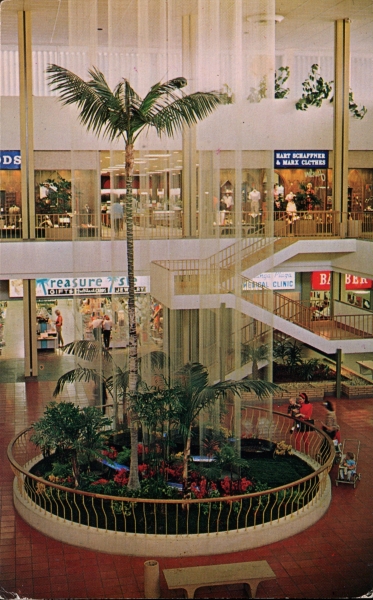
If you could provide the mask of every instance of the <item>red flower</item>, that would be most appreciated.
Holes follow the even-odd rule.
[[[113,481],[119,485],[123,486],[127,485],[129,477],[129,472],[124,469],[121,469],[115,476]]]
[[[104,485],[108,483],[108,480],[103,478],[101,478],[92,483],[92,485]]]

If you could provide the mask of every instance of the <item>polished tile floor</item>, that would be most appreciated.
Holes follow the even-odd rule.
[[[189,558],[159,558],[160,568],[228,562],[241,562],[247,560],[267,560],[277,576],[275,580],[260,584],[256,596],[260,598],[350,598],[360,596],[373,589],[373,400],[344,400],[337,401],[337,412],[343,438],[359,439],[361,443],[359,467],[362,477],[355,490],[352,486],[334,486],[335,466],[332,472],[332,503],[327,513],[316,525],[289,539],[253,550],[210,557],[204,556]],[[1,450],[0,473],[1,482],[0,509],[0,598],[13,598],[15,593],[22,597],[37,599],[62,598],[144,598],[143,574],[145,557],[115,556],[78,548],[56,541],[41,534],[24,523],[14,510],[12,499],[12,474],[6,456],[7,445],[14,435],[40,416],[45,405],[51,398],[55,383],[51,381],[22,383],[0,383],[0,440]],[[228,598],[245,597],[243,587],[234,585],[221,588],[203,588],[196,592],[196,598]],[[161,594],[164,599],[182,597],[182,591],[169,591],[161,573]],[[325,413],[321,403],[314,403],[314,417],[320,420]],[[280,410],[286,411],[286,406],[276,407]]]

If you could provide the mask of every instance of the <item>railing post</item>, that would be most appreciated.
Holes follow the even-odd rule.
[[[342,350],[339,348],[336,353],[336,398],[340,400],[341,394],[341,374],[342,354]]]

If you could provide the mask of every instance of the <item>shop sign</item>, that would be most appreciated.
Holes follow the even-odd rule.
[[[285,169],[294,168],[303,169],[315,167],[327,169],[328,167],[328,151],[312,150],[275,150],[274,155],[274,169]]]
[[[0,151],[0,170],[19,170],[21,167],[21,156],[20,151]]]
[[[349,274],[345,274],[345,290],[357,290],[368,289],[372,288],[373,281],[369,279]],[[330,270],[325,272],[313,272],[311,276],[311,285],[313,290],[326,291],[330,290],[331,274]]]
[[[123,276],[117,277],[80,277],[66,278],[36,279],[36,297],[42,297],[82,296],[97,295],[120,294],[128,294],[128,277]],[[135,277],[135,294],[148,293],[150,289],[150,278],[146,276]],[[9,296],[13,298],[18,297],[23,297],[23,289],[22,280],[10,280],[9,285]]]
[[[295,272],[278,272],[276,273],[265,273],[243,283],[243,290],[249,290],[258,289],[262,286],[266,287],[271,290],[275,290],[295,289]]]

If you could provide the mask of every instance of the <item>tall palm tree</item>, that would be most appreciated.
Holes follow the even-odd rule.
[[[179,369],[175,376],[176,385],[175,390],[178,394],[180,398],[180,410],[178,415],[179,429],[184,441],[183,466],[183,481],[184,493],[187,489],[188,473],[188,466],[191,447],[192,427],[201,411],[215,403],[219,398],[224,399],[230,394],[236,395],[240,396],[243,391],[252,391],[257,394],[259,398],[269,395],[280,388],[271,382],[242,379],[237,381],[231,380],[222,381],[214,384],[209,384],[209,376],[207,368],[199,363],[188,363]]]
[[[88,82],[61,66],[50,64],[47,68],[49,84],[54,91],[58,92],[60,101],[65,105],[76,104],[80,110],[79,118],[83,125],[97,135],[103,134],[111,141],[122,138],[125,148],[126,194],[127,249],[127,260],[129,291],[128,307],[129,327],[129,393],[135,393],[138,379],[137,355],[138,349],[136,330],[134,268],[133,222],[132,209],[132,190],[134,163],[134,144],[141,132],[148,127],[154,128],[159,136],[163,135],[172,136],[186,126],[190,126],[207,117],[220,104],[226,101],[225,96],[216,92],[185,94],[180,90],[187,85],[187,80],[181,77],[153,85],[143,100],[131,86],[127,79],[122,79],[112,91],[101,71],[94,67],[88,71],[91,78]],[[138,489],[140,485],[138,476],[137,451],[137,428],[131,419],[131,466],[129,484],[130,489]]]

